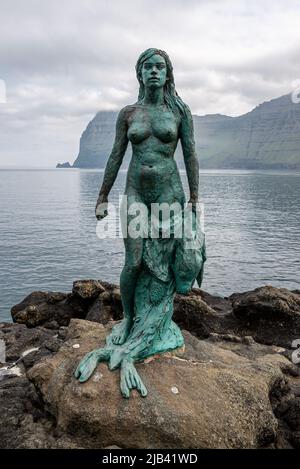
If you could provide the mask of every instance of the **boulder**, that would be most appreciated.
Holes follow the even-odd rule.
[[[300,297],[299,293],[294,293],[284,288],[277,288],[267,285],[251,291],[240,294],[233,294],[230,298],[232,302],[233,312],[237,317],[251,321],[262,319],[269,320],[281,320],[285,321],[290,320],[299,320],[300,316]]]
[[[119,391],[119,371],[110,372],[105,364],[100,364],[89,382],[80,385],[73,377],[74,368],[85,352],[104,343],[104,338],[111,326],[111,322],[105,326],[92,322],[72,319],[68,327],[62,326],[55,330],[42,327],[27,328],[24,324],[0,323],[0,339],[6,343],[6,354],[8,365],[17,362],[11,369],[4,365],[0,369],[0,448],[49,448],[152,447],[245,447],[284,448],[299,447],[299,398],[300,394],[299,369],[283,356],[285,352],[281,347],[259,344],[251,337],[244,337],[227,333],[210,333],[207,339],[201,340],[187,332],[183,332],[186,344],[184,355],[168,354],[136,366],[149,390],[149,396],[144,399],[134,392],[129,400],[122,398]],[[128,428],[136,430],[128,433]]]
[[[73,287],[72,291],[73,295],[78,295],[81,299],[86,300],[91,300],[96,298],[99,294],[104,292],[105,288],[101,285],[100,281],[94,280],[78,280],[73,283]]]
[[[99,295],[93,303],[88,312],[86,316],[86,320],[97,322],[103,324],[107,324],[115,316],[113,311],[111,293],[105,291]]]
[[[256,358],[251,358],[224,347],[216,342],[216,337],[212,340],[200,340],[185,331],[186,350],[183,356],[167,355],[137,365],[137,369],[148,389],[148,396],[144,398],[134,391],[129,400],[122,398],[119,388],[119,371],[111,372],[105,363],[99,364],[94,376],[83,385],[74,378],[74,370],[82,356],[89,351],[103,345],[109,326],[76,319],[71,319],[65,342],[56,353],[38,362],[26,372],[43,402],[45,408],[53,420],[56,432],[72,440],[77,447],[94,448],[113,446],[124,448],[248,448],[269,447],[275,444],[278,430],[278,421],[273,412],[270,396],[277,393],[279,397],[287,385],[284,373],[290,366],[290,362],[280,354],[271,352],[267,346]],[[248,343],[250,348],[257,345]]]
[[[11,308],[11,314],[14,321],[20,324],[25,324],[29,327],[35,327],[35,326],[48,324],[51,328],[55,328],[59,325],[67,325],[71,317],[73,317],[73,309],[67,302],[68,294],[57,292],[42,292],[38,291],[32,293],[19,303]]]
[[[299,293],[290,291],[284,288],[277,288],[270,286],[263,286],[252,291],[239,294],[234,294],[229,297],[232,303],[233,314],[237,320],[235,331],[240,335],[242,334],[251,335],[258,341],[267,344],[275,344],[282,347],[291,348],[293,340],[300,338],[300,297]]]

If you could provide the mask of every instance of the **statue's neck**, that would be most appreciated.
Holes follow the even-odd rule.
[[[164,104],[164,92],[163,88],[159,88],[153,89],[146,88],[145,91],[145,95],[143,100],[144,104],[150,104],[159,105]]]

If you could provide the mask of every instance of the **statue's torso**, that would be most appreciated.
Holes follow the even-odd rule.
[[[152,202],[156,201],[157,197],[163,193],[167,195],[163,199],[173,198],[172,193],[172,186],[174,185],[180,193],[180,199],[183,193],[179,174],[176,163],[174,159],[174,154],[177,145],[180,122],[180,116],[170,111],[164,106],[147,106],[138,104],[130,107],[127,120],[127,135],[132,145],[132,157],[128,172],[127,183],[127,189],[132,188],[136,190]]]

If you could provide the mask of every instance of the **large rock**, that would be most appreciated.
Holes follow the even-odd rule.
[[[259,319],[282,320],[298,320],[300,317],[300,297],[299,293],[294,293],[284,288],[277,288],[267,285],[251,291],[240,294],[234,294],[230,297],[232,301],[233,309],[234,314],[240,318],[254,321]]]
[[[139,370],[151,393],[145,400],[134,394],[129,402],[120,396],[118,372],[109,372],[105,365],[100,365],[91,381],[83,385],[73,380],[73,372],[77,362],[86,351],[103,343],[107,328],[92,322],[73,320],[69,327],[62,326],[55,330],[38,326],[30,329],[22,324],[0,324],[0,339],[5,341],[8,363],[18,362],[13,368],[0,367],[0,448],[63,448],[98,447],[107,442],[118,442],[118,447],[148,445],[147,433],[153,436],[152,446],[164,445],[173,446],[186,444],[189,428],[194,433],[189,436],[189,441],[210,447],[214,445],[272,447],[299,447],[299,398],[300,394],[299,369],[282,356],[283,348],[256,343],[252,337],[242,337],[225,333],[211,333],[206,340],[200,340],[184,331],[187,346],[184,357],[163,357],[149,363],[139,365]],[[126,425],[130,425],[137,430],[131,433],[131,439],[125,432]],[[183,435],[178,437],[179,430]]]
[[[86,300],[91,300],[96,298],[97,296],[105,291],[105,288],[101,285],[100,281],[94,280],[80,280],[74,282],[72,291],[73,295],[78,295],[81,299]]]
[[[247,335],[252,335],[258,341],[268,344],[276,344],[284,347],[291,348],[293,340],[300,337],[300,294],[283,288],[276,288],[268,285],[251,291],[240,294],[233,294],[230,298],[232,302],[233,312],[238,321],[238,328],[236,329],[240,334],[242,330]]]
[[[73,308],[68,303],[67,299],[68,295],[64,293],[56,292],[41,292],[37,291],[30,294],[24,300],[11,308],[11,314],[14,321],[21,324],[25,324],[29,327],[33,327],[44,324],[48,324],[50,327],[56,327],[59,325],[67,325],[71,317],[73,317]]]
[[[186,350],[183,357],[165,356],[136,366],[149,392],[148,398],[141,398],[135,391],[129,400],[122,398],[119,389],[119,371],[110,372],[105,364],[100,364],[94,375],[88,382],[81,384],[74,378],[74,369],[83,355],[90,350],[103,345],[107,329],[102,325],[86,321],[72,319],[68,329],[67,339],[58,352],[34,365],[28,372],[28,376],[42,400],[47,411],[53,418],[56,433],[72,439],[74,445],[78,447],[98,448],[114,445],[124,448],[243,448],[269,447],[276,442],[278,422],[273,412],[269,396],[275,394],[280,395],[287,385],[284,374],[291,366],[288,360],[268,347],[262,348],[255,358],[250,359],[216,343],[216,335],[211,340],[201,341],[185,332]],[[248,342],[248,348],[257,346]]]

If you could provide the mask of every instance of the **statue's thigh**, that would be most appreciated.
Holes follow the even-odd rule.
[[[181,182],[178,177],[174,177],[168,182],[169,183],[164,185],[159,196],[156,201],[158,203],[167,203],[170,205],[174,203],[179,203],[180,205],[184,205],[185,197]]]
[[[139,206],[144,212],[144,216],[145,220],[143,222],[143,217],[139,218],[143,224],[147,222],[146,212],[147,208],[138,194],[134,193],[129,193],[131,194],[127,194],[127,200],[123,199],[121,207],[122,219],[122,227],[123,237],[125,248],[125,263],[135,266],[139,266],[142,260],[142,256],[144,237],[140,236],[134,237],[130,236],[130,232],[129,227],[132,222],[131,228],[135,226],[135,222],[138,220],[139,212],[136,212]]]
[[[135,238],[126,237],[128,238],[124,238],[125,252],[125,263],[128,265],[135,267],[139,267],[141,263],[142,259],[143,247],[143,238],[138,237],[140,238],[133,239]]]

